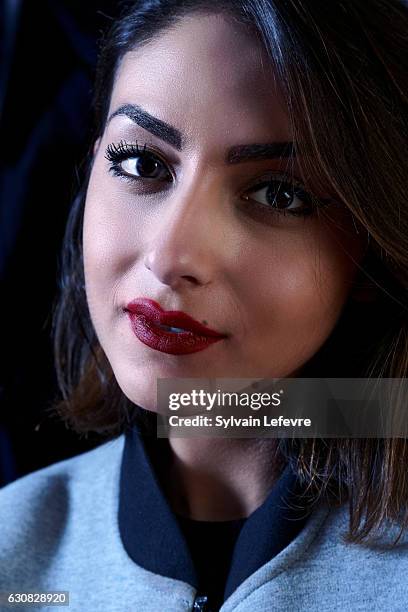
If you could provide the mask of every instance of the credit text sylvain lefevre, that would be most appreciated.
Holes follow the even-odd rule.
[[[262,417],[255,417],[251,415],[247,417],[233,417],[235,416],[223,417],[219,415],[212,417],[204,415],[198,415],[191,417],[184,417],[177,415],[172,415],[168,417],[168,424],[172,427],[220,427],[224,429],[235,427],[255,428],[260,427],[300,427],[304,426],[311,427],[311,419],[305,418],[291,418],[280,415],[279,417],[272,417],[265,415]]]

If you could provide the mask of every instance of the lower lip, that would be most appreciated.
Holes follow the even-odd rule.
[[[179,333],[175,332],[167,331],[156,326],[144,316],[128,313],[133,332],[141,342],[153,349],[164,353],[177,355],[194,353],[203,350],[213,344],[223,339],[223,337],[218,338],[200,335],[188,331]]]

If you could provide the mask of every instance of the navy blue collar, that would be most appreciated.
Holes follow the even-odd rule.
[[[167,439],[147,436],[135,425],[126,435],[121,468],[119,511],[119,529],[123,544],[130,558],[140,566],[154,573],[185,582],[198,589],[199,581],[186,541],[176,517],[161,487],[155,465],[155,458],[170,451]],[[303,528],[309,515],[299,502],[300,486],[293,471],[287,466],[262,505],[247,518],[236,541],[225,589],[224,598],[229,597],[243,581],[285,548]]]

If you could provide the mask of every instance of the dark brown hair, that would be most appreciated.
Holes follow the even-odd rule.
[[[226,0],[215,3],[190,0],[145,0],[126,3],[124,12],[115,20],[103,43],[97,73],[95,108],[97,121],[95,138],[103,133],[115,73],[124,54],[132,48],[146,43],[187,13],[224,11],[247,26],[263,43],[282,84],[302,173],[335,195],[370,241],[356,281],[355,292],[360,284],[374,298],[361,303],[352,292],[330,337],[306,366],[301,376],[406,378],[408,374],[408,208],[406,200],[407,132],[406,118],[408,6],[401,1],[385,0],[328,2],[324,0]],[[84,283],[82,253],[82,223],[87,183],[92,161],[91,155],[83,185],[70,211],[62,252],[60,293],[54,311],[55,362],[62,398],[56,407],[59,413],[77,432],[97,432],[110,437],[118,435],[139,418],[149,432],[155,431],[152,414],[131,403],[122,393],[95,334],[87,306]],[[290,462],[316,502],[324,496],[334,505],[348,500],[350,511],[349,541],[362,543],[389,519],[400,521],[401,531],[408,526],[408,451],[405,439],[280,439],[279,450],[286,462]]]

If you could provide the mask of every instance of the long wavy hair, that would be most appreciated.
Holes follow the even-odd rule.
[[[283,86],[295,147],[303,176],[312,177],[314,184],[328,189],[345,206],[367,237],[368,248],[349,298],[330,337],[304,369],[303,376],[406,378],[408,373],[408,210],[406,189],[408,140],[406,118],[408,4],[397,0],[373,0],[369,2],[313,0],[225,0],[215,3],[196,0],[142,0],[125,3],[102,40],[97,74],[94,103],[96,123],[95,139],[103,133],[116,71],[126,51],[145,44],[188,13],[222,11],[246,25],[263,44]],[[147,432],[155,432],[155,415],[131,403],[119,388],[109,363],[97,339],[88,310],[85,291],[82,250],[82,224],[87,185],[92,163],[90,152],[82,186],[69,214],[60,263],[60,286],[53,313],[55,364],[61,395],[56,401],[57,413],[78,433],[97,432],[108,438],[117,437],[138,419]],[[390,518],[401,523],[399,538],[408,525],[408,452],[406,439],[315,439],[279,439],[280,458],[291,464],[310,493],[311,505],[323,497],[334,505],[349,501],[350,519],[346,541],[364,543]],[[354,299],[359,290],[369,299]]]

